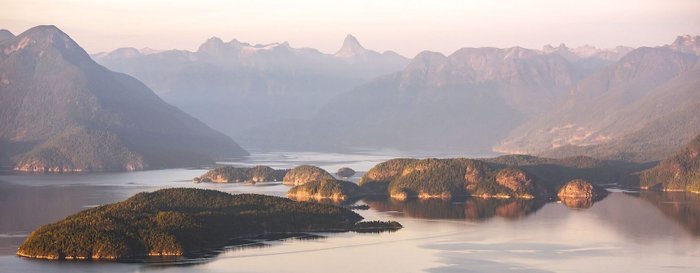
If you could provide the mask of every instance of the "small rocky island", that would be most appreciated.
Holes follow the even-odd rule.
[[[339,168],[336,172],[336,176],[337,175],[340,177],[347,178],[351,177],[356,174],[356,171],[350,168],[346,167],[341,167],[343,168]]]
[[[557,196],[561,203],[570,208],[583,209],[592,207],[594,203],[601,200],[607,196],[609,192],[605,188],[589,182],[583,179],[574,179],[563,185],[558,191]]]
[[[297,186],[306,183],[314,181],[320,181],[324,179],[328,179],[332,180],[335,179],[332,175],[323,169],[315,166],[307,165],[301,165],[287,172],[283,179],[283,183],[287,185]]]
[[[227,183],[239,183],[244,182],[248,183],[265,182],[281,181],[289,170],[279,170],[273,169],[267,166],[256,166],[251,168],[243,167],[224,166],[226,167],[221,167],[211,170],[199,177],[195,177],[193,180],[194,183],[206,182]]]
[[[352,182],[334,179],[329,179],[325,178],[320,180],[310,182],[295,186],[288,191],[288,197],[298,200],[322,200],[326,199],[334,201],[343,201],[353,199],[357,199],[365,196],[365,191],[356,184]]]
[[[568,182],[561,187],[557,195],[561,198],[582,198],[597,199],[604,196],[608,194],[608,192],[605,188],[591,183],[585,180],[581,179],[575,179]]]
[[[400,224],[393,222],[360,222],[363,218],[350,210],[332,205],[294,201],[284,198],[251,194],[234,195],[214,190],[173,188],[138,194],[124,201],[89,209],[68,217],[58,222],[42,226],[32,232],[19,248],[17,255],[24,257],[44,259],[101,259],[114,260],[152,256],[179,256],[228,245],[231,239],[278,233],[325,231],[341,232],[354,230],[358,232],[392,230],[401,228]]]

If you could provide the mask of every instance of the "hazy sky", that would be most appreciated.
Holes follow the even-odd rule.
[[[518,45],[530,48],[541,48],[545,43],[558,44],[563,42],[570,46],[590,44],[600,47],[658,45],[670,43],[678,34],[700,34],[700,0],[532,0],[454,1],[450,0],[428,1],[407,0],[379,1],[368,0],[326,1],[256,0],[242,1],[202,0],[197,1],[155,0],[74,0],[52,1],[24,0],[0,0],[0,28],[5,28],[17,34],[35,25],[44,24],[56,25],[70,35],[89,52],[93,53],[127,46],[166,49],[176,48],[194,50],[209,37],[216,36],[228,41],[234,38],[255,44],[288,41],[294,47],[313,47],[328,53],[336,52],[347,32],[354,34],[365,47],[381,51],[390,49],[410,57],[423,50],[429,50],[450,53],[459,48],[485,46],[506,47]]]

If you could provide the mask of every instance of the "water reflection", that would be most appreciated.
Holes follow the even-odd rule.
[[[397,200],[389,198],[372,197],[368,198],[338,201],[327,199],[318,200],[312,198],[294,199],[298,201],[313,202],[342,206],[352,209],[366,204],[371,208],[380,212],[400,212],[406,217],[425,219],[466,219],[472,221],[484,221],[496,216],[506,219],[515,220],[523,218],[539,210],[547,203],[554,200],[542,199],[509,199],[487,198],[466,197],[449,200],[437,199],[421,199]],[[591,208],[593,204],[604,199],[607,195],[596,198],[582,198],[562,197],[558,199],[566,207],[577,209],[586,209]]]
[[[539,210],[546,202],[546,200],[538,199],[529,200],[517,199],[494,199],[472,198],[467,198],[460,200],[444,200],[438,199],[416,200],[401,201],[390,199],[363,199],[372,209],[382,212],[401,212],[404,216],[408,217],[424,219],[466,219],[472,221],[484,221],[496,216],[508,219],[520,219]]]
[[[50,186],[36,187],[12,184],[0,180],[0,229],[0,255],[13,255],[16,251],[18,246],[32,230],[42,225],[62,219],[66,216],[89,207],[120,200],[130,193],[110,186],[96,187],[82,185],[60,186]]]
[[[602,195],[595,198],[591,197],[572,197],[560,196],[559,199],[561,203],[570,208],[577,209],[583,209],[592,208],[593,204],[600,201],[604,199],[608,195]]]
[[[649,202],[658,208],[659,208],[662,213],[679,223],[695,236],[700,236],[700,195],[691,193],[679,192],[664,192],[644,191],[639,193],[640,198]]]
[[[250,237],[234,239],[228,242],[227,246],[220,248],[193,253],[182,256],[149,257],[119,260],[120,263],[129,263],[146,265],[153,267],[191,266],[210,262],[216,259],[219,255],[237,252],[270,247],[283,242],[304,241],[321,240],[327,238],[324,236],[306,233],[273,233]]]

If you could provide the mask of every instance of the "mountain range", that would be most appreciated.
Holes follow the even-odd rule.
[[[549,157],[591,156],[603,159],[645,162],[662,160],[681,147],[700,132],[700,72],[697,55],[700,37],[685,35],[666,46],[633,48],[623,47],[603,50],[586,47],[574,48],[545,46],[544,50],[533,50],[516,47],[503,49],[491,48],[463,48],[448,56],[433,52],[422,52],[413,59],[403,71],[377,78],[348,92],[337,96],[310,120],[287,120],[240,137],[262,139],[278,148],[343,150],[349,147],[366,149],[393,148],[404,150],[440,150],[473,155],[489,155],[493,153],[533,154]],[[272,129],[285,132],[285,138],[277,138]]]
[[[495,48],[463,48],[448,56],[435,52],[426,51],[417,55],[402,71],[377,78],[348,92],[338,95],[310,120],[288,120],[244,135],[240,138],[262,139],[280,149],[319,149],[338,150],[350,147],[367,149],[382,148],[392,148],[404,150],[445,150],[474,155],[486,155],[491,153],[492,146],[521,124],[550,110],[553,106],[567,98],[569,89],[596,71],[613,63],[631,49],[622,47],[612,50],[600,50],[580,56],[564,46],[560,46],[557,50],[549,51],[535,50],[516,47],[503,49]],[[275,137],[274,130],[285,132],[285,138]]]
[[[288,42],[252,45],[234,39],[226,43],[216,36],[204,42],[195,53],[184,50],[152,51],[147,52],[133,48],[123,48],[107,53],[96,54],[92,57],[99,63],[113,70],[129,74],[142,81],[158,93],[163,99],[202,120],[213,127],[237,138],[248,129],[288,118],[309,118],[334,97],[372,78],[400,70],[408,63],[408,59],[390,51],[382,53],[366,49],[352,35],[348,35],[336,54],[326,54],[311,48],[292,48]]]
[[[700,80],[700,66],[697,53],[700,48],[700,36],[680,36],[672,44],[659,47],[644,47],[633,50],[617,62],[594,73],[571,88],[568,96],[554,108],[542,115],[529,120],[510,132],[508,136],[496,146],[496,150],[508,153],[537,153],[547,156],[589,155],[602,158],[639,161],[661,160],[682,146],[700,132]]]
[[[410,60],[390,51],[381,53],[364,48],[354,36],[348,34],[338,52],[330,55],[311,48],[292,48],[288,43],[250,44],[233,39],[227,43],[215,36],[202,44],[197,51],[123,48],[90,56],[56,27],[39,26],[16,37],[8,31],[0,31],[0,91],[3,96],[0,114],[0,160],[5,164],[13,164],[20,169],[132,169],[184,166],[220,158],[247,154],[230,137],[255,150],[343,151],[361,149],[397,149],[409,151],[448,151],[453,154],[488,155],[499,153],[535,154],[550,157],[591,156],[596,158],[642,162],[659,161],[673,154],[700,132],[700,63],[700,36],[679,36],[672,44],[654,47],[599,49],[592,47],[545,46],[541,50],[521,48],[462,48],[448,55],[425,50]],[[226,134],[218,133],[204,123]]]
[[[15,37],[7,31],[0,31],[0,135],[0,159],[4,166],[13,166],[16,170],[25,171],[71,172],[76,171],[113,171],[181,167],[212,163],[217,159],[248,155],[245,151],[229,137],[210,128],[205,124],[176,108],[166,103],[141,82],[126,74],[113,72],[98,64],[70,37],[54,26],[36,26]]]

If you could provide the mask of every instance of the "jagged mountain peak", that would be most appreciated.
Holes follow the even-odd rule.
[[[545,53],[550,53],[555,52],[559,50],[569,50],[565,43],[562,43],[557,46],[556,47],[550,44],[544,45],[542,51]]]
[[[556,54],[561,56],[570,61],[577,61],[583,59],[595,58],[608,61],[617,61],[628,53],[633,50],[633,48],[622,46],[618,46],[611,49],[603,49],[587,44],[576,47],[568,47],[565,43],[561,43],[559,46],[555,47],[550,44],[543,46],[541,52],[548,54]]]
[[[681,35],[683,36],[678,36],[675,40],[669,47],[675,50],[685,53],[690,53],[698,55],[700,54],[700,36],[696,35],[697,36],[687,35]]]
[[[225,46],[225,44],[221,38],[215,36],[208,39],[198,47],[198,52],[203,52],[215,50],[220,49]]]
[[[363,47],[359,42],[355,36],[348,34],[345,38],[342,46],[339,51],[336,52],[335,56],[345,58],[350,58],[366,54],[369,51]]]
[[[693,45],[698,43],[699,41],[700,43],[700,36],[696,35],[694,36],[687,34],[685,35],[681,35],[677,37],[673,44],[676,45]]]

